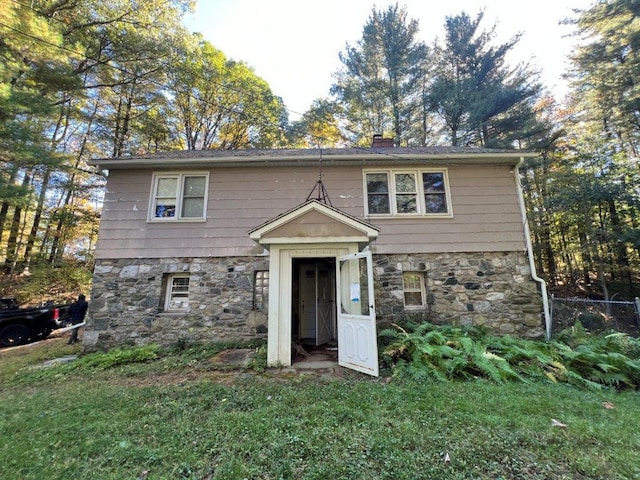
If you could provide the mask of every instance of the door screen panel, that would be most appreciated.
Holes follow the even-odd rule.
[[[340,298],[341,304],[341,313],[353,315],[369,315],[371,306],[370,303],[367,272],[367,258],[354,258],[340,261],[341,289],[341,294]]]

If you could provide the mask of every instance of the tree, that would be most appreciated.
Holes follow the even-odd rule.
[[[464,12],[456,16],[447,16],[445,23],[445,43],[434,47],[437,64],[428,100],[431,110],[437,114],[443,123],[445,131],[451,145],[473,145],[491,147],[513,148],[517,142],[539,134],[545,128],[537,123],[534,106],[540,95],[542,87],[538,82],[538,74],[523,64],[511,69],[506,63],[506,55],[519,40],[519,35],[505,43],[495,46],[491,44],[495,36],[495,27],[487,31],[478,30],[483,17],[482,11],[473,19]]]
[[[60,163],[60,158],[52,154],[46,146],[48,116],[52,113],[58,91],[77,86],[67,56],[61,53],[60,47],[64,41],[59,29],[55,28],[31,6],[17,2],[11,3],[0,11],[0,56],[3,66],[0,70],[0,167],[0,202],[0,241],[6,231],[5,243],[0,242],[4,249],[6,268],[12,272],[17,260],[21,234],[25,228],[25,210],[31,203],[32,182],[39,171],[54,167]],[[7,233],[5,227],[8,216],[12,219]]]
[[[593,269],[606,296],[609,282],[629,292],[634,289],[640,267],[640,233],[637,220],[640,203],[638,160],[638,136],[640,132],[640,92],[637,79],[640,72],[638,53],[640,43],[639,4],[625,0],[597,1],[590,8],[578,12],[578,17],[574,21],[583,40],[572,57],[570,106],[572,113],[567,124],[570,148],[565,155],[565,162],[572,166],[571,175],[576,181],[574,195],[562,188],[560,197],[567,211],[581,212],[574,216],[578,250],[587,263],[583,265],[583,279],[588,282]]]
[[[265,146],[270,147],[279,145],[284,137],[284,125],[286,121],[286,112],[282,100],[273,95],[268,85],[243,63],[227,60],[224,54],[197,34],[184,40],[176,49],[175,57],[182,59],[169,68],[170,101],[174,108],[178,133],[189,150],[218,148],[231,149]]]
[[[21,254],[27,265],[35,251],[41,258],[48,250],[49,260],[58,260],[67,249],[64,240],[78,217],[97,222],[92,201],[84,202],[96,194],[96,177],[86,165],[86,160],[93,156],[130,152],[136,121],[149,105],[139,101],[144,87],[149,87],[149,76],[161,69],[163,51],[159,46],[173,43],[167,39],[178,31],[180,14],[192,4],[190,0],[136,2],[129,0],[79,2],[63,0],[57,1],[10,2],[9,6],[0,10],[0,55],[3,61],[0,71],[0,159],[2,166],[0,177],[0,191],[4,197],[0,213],[0,249],[4,250],[6,265],[13,269]],[[115,97],[111,105],[118,105],[110,116],[105,106]],[[12,219],[8,229],[3,228],[7,219]]]
[[[638,157],[638,136],[640,132],[640,44],[640,5],[637,1],[623,0],[600,1],[594,3],[591,8],[579,12],[579,16],[574,22],[583,41],[572,57],[573,68],[570,74],[576,94],[574,100],[581,103],[589,115],[585,117],[599,122],[609,138],[616,141],[619,149],[627,150],[633,157]]]
[[[182,14],[193,7],[193,0],[114,0],[107,2],[88,0],[81,2],[75,0],[12,2],[0,9],[0,253],[12,271],[18,263],[27,268],[32,260],[58,261],[69,255],[81,255],[89,261],[99,216],[96,211],[104,178],[86,163],[90,158],[126,155],[183,148],[234,148],[279,146],[285,141],[286,111],[281,99],[273,95],[268,85],[243,63],[229,61],[209,43],[196,41],[180,24]],[[194,130],[185,132],[185,126],[194,125]],[[191,106],[197,109],[191,118]]]
[[[339,116],[341,112],[340,106],[328,100],[315,99],[310,108],[299,120],[292,122],[289,128],[289,145],[301,148],[328,148],[332,147],[337,148],[344,146],[347,141],[340,128],[339,121]]]
[[[93,156],[112,156],[139,152],[136,128],[140,119],[150,107],[153,98],[158,98],[162,77],[162,64],[166,62],[170,51],[165,45],[172,43],[173,36],[180,35],[179,16],[191,3],[187,0],[137,3],[130,0],[121,0],[113,2],[60,3],[57,10],[43,8],[42,12],[53,24],[62,25],[65,48],[74,64],[74,74],[81,84],[78,88],[61,91],[57,104],[60,110],[55,126],[51,128],[51,150],[65,155],[67,160],[63,171],[58,174],[59,182],[46,196],[49,214],[44,223],[40,256],[46,256],[52,262],[60,260],[66,250],[65,241],[77,218],[97,220],[91,208],[96,202],[91,200],[99,191],[101,177],[93,175],[85,162]],[[25,254],[34,240],[30,237]],[[31,232],[36,232],[38,226],[34,224]],[[53,187],[45,183],[42,188]],[[83,204],[90,206],[86,211]]]
[[[344,67],[334,74],[335,82],[331,88],[331,92],[342,107],[347,130],[354,143],[369,142],[373,134],[393,134],[395,144],[407,146],[411,140],[407,137],[413,123],[420,120],[420,96],[428,50],[425,44],[417,40],[418,24],[416,20],[407,21],[407,11],[396,3],[383,11],[378,11],[374,8],[364,28],[362,37],[354,47],[347,44],[345,51],[338,55]]]

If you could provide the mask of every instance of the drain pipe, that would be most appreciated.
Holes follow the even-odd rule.
[[[545,322],[545,332],[547,341],[551,338],[551,319],[546,281],[539,277],[536,272],[533,251],[528,223],[524,198],[521,183],[519,169],[524,162],[524,157],[520,157],[519,161],[515,167],[515,174],[518,198],[520,206],[521,214],[526,246],[532,279],[536,282],[540,284]]]

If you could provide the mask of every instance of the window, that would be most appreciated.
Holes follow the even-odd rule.
[[[188,309],[189,299],[189,287],[190,279],[189,275],[182,274],[178,275],[168,275],[167,281],[165,305],[165,310],[169,311],[182,310]]]
[[[174,174],[158,174],[153,176],[153,184],[149,215],[149,221],[193,221],[206,219],[206,210],[208,179],[208,173],[192,173],[186,174],[176,173]]]
[[[388,178],[388,173],[371,173],[366,175],[366,180],[368,203],[368,210],[370,214],[386,214],[390,213]]]
[[[437,216],[451,216],[451,208],[449,200],[447,170],[430,170],[405,171],[397,170],[365,172],[365,185],[367,202],[366,207],[366,215],[390,215],[395,216],[414,215]]]
[[[255,271],[254,278],[254,287],[253,310],[264,310],[268,308],[269,273],[269,270],[261,270]]]
[[[447,213],[448,209],[447,204],[447,197],[445,189],[445,179],[444,172],[423,172],[422,175],[423,187],[425,203],[425,212],[428,214],[438,214]]]
[[[426,303],[425,300],[425,286],[423,274],[418,272],[403,272],[403,284],[404,304],[406,308],[413,308],[415,309],[424,307]]]
[[[394,176],[396,207],[396,211],[398,214],[417,213],[417,188],[415,174],[413,173],[395,173]]]

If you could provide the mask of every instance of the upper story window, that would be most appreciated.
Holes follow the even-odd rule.
[[[149,221],[194,221],[206,219],[206,211],[208,183],[208,173],[169,173],[165,174],[154,174],[149,213]]]
[[[446,169],[423,169],[419,170],[405,170],[365,171],[366,215],[370,216],[379,215],[386,215],[399,216],[410,215],[443,216],[448,217],[452,216],[447,173]]]

